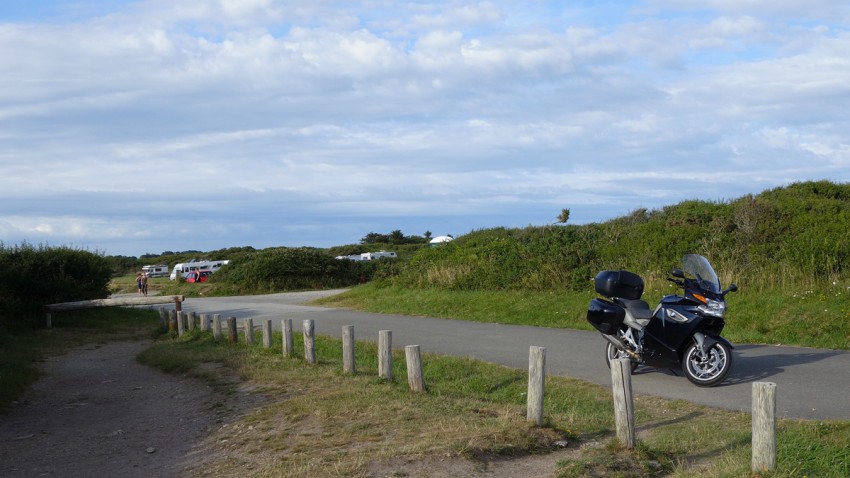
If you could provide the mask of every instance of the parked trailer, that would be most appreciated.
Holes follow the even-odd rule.
[[[216,273],[222,266],[229,264],[230,260],[216,260],[212,261],[204,260],[199,261],[193,260],[185,263],[178,263],[171,272],[170,276],[170,280],[175,280],[179,277],[186,277],[190,271],[201,270],[199,271],[209,270]]]
[[[157,265],[146,265],[142,267],[142,271],[149,277],[162,277],[169,276],[169,269],[167,264],[159,264]]]

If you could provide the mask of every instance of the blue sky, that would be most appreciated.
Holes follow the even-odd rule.
[[[727,200],[802,180],[850,181],[850,9],[845,2],[820,0],[741,0],[612,2],[486,1],[298,1],[254,0],[40,1],[4,0],[0,8],[0,239],[6,246],[22,243],[64,245],[120,255],[247,246],[328,246],[356,243],[370,231],[461,235],[475,229],[550,224],[563,208],[570,208],[572,223],[601,222],[639,208],[659,208],[686,199]]]

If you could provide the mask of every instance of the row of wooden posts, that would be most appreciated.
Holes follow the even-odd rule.
[[[754,382],[752,390],[752,471],[763,472],[774,470],[776,458],[776,384],[767,382]],[[634,405],[631,383],[631,363],[629,359],[611,360],[611,375],[617,440],[623,446],[632,450],[636,445]],[[545,364],[546,347],[531,346],[529,352],[528,390],[527,397],[527,420],[541,426],[544,422]],[[221,315],[213,314],[211,323],[207,314],[185,313],[173,310],[166,314],[165,309],[159,308],[162,326],[181,335],[197,327],[202,331],[212,331],[215,340],[221,340],[223,335]],[[409,388],[415,392],[424,392],[425,388],[420,349],[418,345],[407,345],[405,349]],[[380,330],[378,337],[378,375],[387,380],[392,380],[392,330]],[[342,326],[343,368],[345,373],[353,374],[355,370],[354,349],[354,326]],[[304,354],[305,360],[311,364],[316,364],[315,341],[315,325],[312,319],[303,320]],[[292,319],[281,319],[281,328],[283,332],[282,351],[284,355],[294,355]],[[272,348],[272,320],[268,319],[261,326],[263,347]],[[237,343],[237,322],[235,316],[225,320],[229,343]],[[244,333],[246,344],[254,345],[253,319],[244,319]]]
[[[752,454],[751,467],[754,472],[766,472],[775,470],[776,458],[776,384],[769,382],[754,382],[752,388]],[[636,445],[634,403],[631,382],[631,359],[625,358],[611,361],[611,375],[617,440],[623,446],[632,450]],[[542,426],[544,416],[543,412],[545,373],[545,348],[532,346],[529,353],[529,366],[527,414],[527,420]]]
[[[231,316],[224,322],[219,314],[213,315],[211,323],[208,314],[186,313],[174,310],[167,313],[164,308],[160,308],[160,317],[163,328],[172,331],[176,331],[181,336],[197,327],[200,331],[212,331],[215,340],[222,340],[226,330],[229,344],[237,343],[238,332],[237,319]],[[420,349],[419,345],[406,345],[405,350],[409,388],[415,392],[425,392],[425,384]],[[392,366],[392,330],[380,330],[378,337],[378,377],[389,380],[393,379]],[[356,373],[355,354],[354,325],[342,326],[343,364],[343,372],[350,374]],[[243,320],[243,334],[247,345],[254,345],[254,330],[258,327],[262,329],[262,344],[264,348],[273,348],[272,319],[266,319],[262,324],[255,326],[251,318]],[[303,320],[302,327],[305,361],[311,364],[317,364],[315,348],[315,322],[311,319]],[[287,356],[294,355],[292,319],[281,319],[282,341],[282,353]]]
[[[776,461],[776,384],[769,382],[754,382],[752,386],[752,454],[751,467],[752,471],[757,473],[774,471]],[[631,359],[625,358],[611,361],[611,372],[615,414],[616,431],[617,437],[622,446],[633,449],[636,445],[634,409],[631,381]]]

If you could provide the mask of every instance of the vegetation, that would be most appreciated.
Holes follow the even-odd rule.
[[[531,227],[516,229],[497,228],[474,231],[438,248],[422,248],[389,279],[378,281],[345,295],[326,299],[326,303],[382,312],[434,315],[461,319],[587,329],[584,315],[587,302],[594,294],[591,280],[600,269],[627,269],[638,273],[646,280],[646,300],[653,302],[677,290],[665,280],[685,253],[701,253],[710,259],[726,285],[737,281],[741,291],[729,297],[731,319],[724,334],[734,341],[756,343],[780,343],[850,350],[850,244],[850,186],[821,181],[796,184],[727,202],[687,201],[655,211],[637,210],[630,214],[601,224]],[[568,219],[568,211],[564,209],[558,219]]]
[[[546,424],[540,428],[525,422],[526,372],[466,359],[425,354],[423,362],[427,393],[412,394],[408,391],[403,351],[394,351],[392,381],[377,379],[377,346],[373,343],[356,343],[357,374],[343,376],[340,340],[317,337],[317,366],[308,365],[299,357],[282,357],[278,347],[266,350],[260,346],[231,346],[213,341],[209,333],[195,332],[161,341],[140,356],[142,361],[168,371],[206,378],[228,394],[234,392],[233,376],[250,382],[270,398],[269,404],[253,410],[240,425],[221,428],[209,441],[222,447],[207,467],[227,476],[249,473],[256,476],[368,476],[370,466],[382,465],[386,476],[420,476],[406,471],[404,466],[422,461],[422,471],[435,464],[431,456],[453,468],[470,459],[484,469],[486,462],[548,453],[558,449],[557,441],[569,443],[557,466],[557,477],[617,476],[628,477],[676,476],[749,476],[751,422],[748,414],[711,409],[681,401],[641,397],[636,402],[636,415],[641,435],[637,451],[622,450],[615,443],[611,395],[606,388],[559,377],[547,377]],[[850,470],[850,423],[780,420],[778,430],[778,464],[772,477],[845,476]],[[302,348],[301,337],[295,334],[295,351]],[[222,364],[217,369],[203,365],[209,363]]]
[[[850,184],[838,184],[823,181],[800,183],[727,202],[687,201],[657,210],[638,209],[626,216],[599,224],[533,227],[518,229],[497,228],[475,231],[439,248],[421,249],[398,279],[398,284],[412,288],[440,288],[450,290],[587,290],[588,281],[598,270],[617,268],[633,270],[653,280],[662,280],[685,253],[698,253],[710,258],[727,283],[733,278],[751,287],[762,289],[793,285],[809,288],[844,277],[850,268]],[[569,219],[564,210],[559,218]]]
[[[65,247],[32,246],[26,243],[18,246],[8,247],[0,243],[0,327],[16,327],[35,318],[42,305],[67,301],[101,298],[107,296],[110,277],[109,263],[102,255],[82,250]]]

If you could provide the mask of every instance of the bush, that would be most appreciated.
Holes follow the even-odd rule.
[[[850,270],[850,185],[821,181],[800,183],[727,202],[690,200],[656,210],[639,209],[628,215],[602,223],[577,226],[547,226],[518,229],[498,228],[474,231],[438,248],[420,250],[397,276],[399,285],[417,288],[437,287],[452,290],[589,290],[589,279],[602,269],[627,269],[639,273],[648,280],[662,280],[687,252],[705,255],[717,269],[725,284],[732,279],[766,287],[787,279],[800,283],[830,280]]]
[[[28,244],[11,247],[7,247],[0,243],[0,313],[4,322],[8,323],[37,316],[42,306],[53,303],[104,298],[108,295],[108,286],[112,271],[109,261],[102,255],[66,247],[32,246]]]
[[[228,289],[236,293],[265,293],[292,290],[324,289],[349,286],[370,280],[382,261],[368,262],[358,262],[346,260],[339,260],[318,249],[306,248],[273,248],[242,255],[211,277],[210,281],[230,285]]]

